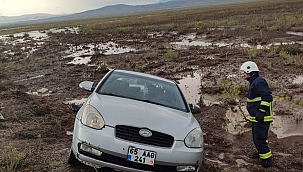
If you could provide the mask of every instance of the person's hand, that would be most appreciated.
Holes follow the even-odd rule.
[[[257,111],[256,118],[255,117],[256,121],[260,122],[264,122],[264,117],[266,113],[264,112],[259,111],[258,113]]]

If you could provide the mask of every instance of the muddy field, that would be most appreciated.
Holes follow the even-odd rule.
[[[303,171],[303,64],[303,26],[298,26],[287,31],[266,31],[254,30],[240,26],[209,28],[202,32],[197,33],[195,27],[181,34],[174,31],[168,32],[159,31],[148,33],[140,37],[134,34],[100,36],[80,34],[81,27],[74,27],[16,34],[12,36],[1,35],[0,54],[0,112],[4,119],[0,118],[0,171],[38,171],[58,171],[62,172],[73,171],[98,171],[90,167],[72,167],[67,164],[67,159],[71,143],[73,127],[76,112],[70,108],[72,103],[80,104],[90,94],[78,88],[78,84],[82,81],[87,80],[98,82],[110,68],[122,69],[138,71],[153,74],[174,80],[179,83],[190,103],[198,103],[202,109],[202,113],[194,116],[200,123],[204,133],[205,145],[205,157],[201,171],[251,171],[296,172]],[[247,114],[245,110],[245,95],[248,83],[242,79],[239,70],[240,65],[247,60],[253,60],[259,65],[260,73],[268,82],[272,90],[274,98],[273,108],[275,119],[270,135],[269,144],[274,156],[274,166],[264,170],[258,163],[258,157],[251,138],[250,125],[245,119]],[[281,54],[282,50],[288,51],[291,56],[286,57]],[[266,36],[266,42],[262,42],[259,35]],[[273,53],[272,46],[277,48]],[[16,166],[11,168],[7,164]],[[256,57],[252,52],[257,52]]]

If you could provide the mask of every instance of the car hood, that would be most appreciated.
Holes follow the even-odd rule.
[[[190,131],[195,128],[199,127],[199,124],[190,112],[185,112],[178,110],[154,104],[130,99],[98,94],[93,94],[90,99],[87,103],[93,106],[100,112],[104,119],[107,126],[125,125],[134,126],[140,128],[146,128],[171,135],[177,140],[183,140]]]

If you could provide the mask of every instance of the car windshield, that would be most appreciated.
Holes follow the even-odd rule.
[[[114,71],[106,80],[102,85],[97,92],[100,94],[107,95],[115,96],[143,101],[150,103],[161,105],[173,108],[184,111],[187,111],[186,104],[176,84],[157,79],[151,77],[147,77],[138,75],[119,72]]]

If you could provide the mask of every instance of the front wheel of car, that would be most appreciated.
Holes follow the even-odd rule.
[[[75,155],[72,150],[72,149],[71,147],[70,152],[68,159],[68,163],[71,165],[76,166],[81,166],[82,164],[75,156]]]

